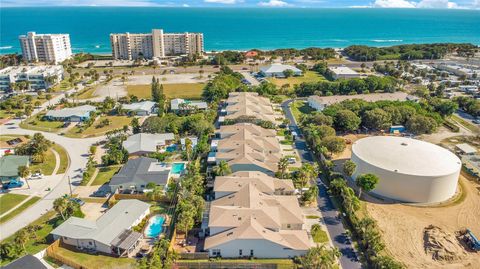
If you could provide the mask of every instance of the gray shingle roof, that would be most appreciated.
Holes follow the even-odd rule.
[[[65,108],[58,110],[49,110],[46,114],[47,117],[64,118],[75,116],[81,117],[88,116],[91,112],[96,110],[97,109],[93,106],[89,105],[85,105],[76,107],[69,108]]]
[[[113,207],[95,221],[75,217],[71,217],[51,232],[51,234],[76,239],[91,239],[102,243],[106,245],[111,245],[112,241],[131,227],[133,223],[139,219],[150,207],[150,204],[138,200],[133,199],[129,200],[121,200]]]
[[[157,146],[162,146],[166,144],[165,141],[170,141],[176,139],[173,133],[152,134],[146,133],[139,133],[131,136],[126,139],[122,144],[123,146],[130,154],[138,152],[157,152]]]
[[[125,185],[130,183],[143,184],[147,184],[153,182],[159,185],[165,185],[167,184],[170,171],[168,168],[163,170],[158,169],[151,169],[156,167],[154,166],[161,166],[166,164],[159,163],[156,159],[144,157],[129,160],[111,180],[109,185]]]
[[[17,176],[18,174],[18,167],[23,166],[28,166],[29,164],[29,160],[30,160],[29,156],[7,155],[0,158],[0,176],[9,177]]]
[[[27,269],[25,268],[32,269],[47,269],[47,268],[39,259],[32,255],[26,255],[1,268],[4,269]]]

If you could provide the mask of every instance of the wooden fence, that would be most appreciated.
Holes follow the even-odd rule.
[[[49,246],[46,250],[46,254],[47,256],[52,258],[75,269],[91,269],[83,265],[81,265],[63,256],[58,254],[58,250],[60,247],[60,240],[57,240]]]
[[[180,259],[189,260],[196,260],[209,259],[209,253],[207,252],[194,252],[192,253],[179,253],[179,255]]]
[[[232,268],[241,269],[277,269],[279,265],[273,264],[245,262],[188,262],[176,262],[172,268],[179,269],[228,269]]]

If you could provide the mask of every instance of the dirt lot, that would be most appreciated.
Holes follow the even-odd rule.
[[[432,224],[439,227],[446,233],[452,236],[459,230],[466,227],[470,228],[477,236],[480,235],[480,196],[479,191],[480,185],[461,177],[462,190],[466,193],[463,201],[455,203],[453,205],[441,207],[417,207],[398,204],[383,204],[367,203],[367,210],[369,215],[376,219],[384,235],[383,237],[388,249],[397,259],[405,264],[409,268],[479,268],[480,260],[480,253],[475,253],[464,251],[458,253],[459,259],[452,261],[436,261],[432,258],[432,254],[427,254],[424,247],[424,229],[428,226]],[[458,245],[458,241],[453,243]]]

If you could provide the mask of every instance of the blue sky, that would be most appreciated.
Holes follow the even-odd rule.
[[[480,0],[2,0],[0,6],[4,7],[19,6],[157,6],[180,7],[271,7],[275,8],[302,7],[322,7],[326,8],[341,7],[364,8],[445,8],[480,9]]]

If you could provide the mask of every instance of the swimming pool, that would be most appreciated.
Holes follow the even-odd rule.
[[[156,237],[162,233],[163,227],[162,227],[165,221],[165,217],[162,215],[156,215],[152,217],[151,217],[145,230],[145,236],[148,237],[152,238]]]
[[[165,152],[175,152],[177,148],[177,145],[176,144],[172,144],[172,145],[167,146],[165,150],[167,151]]]
[[[171,173],[174,174],[181,174],[185,168],[185,163],[173,163],[172,166]]]

